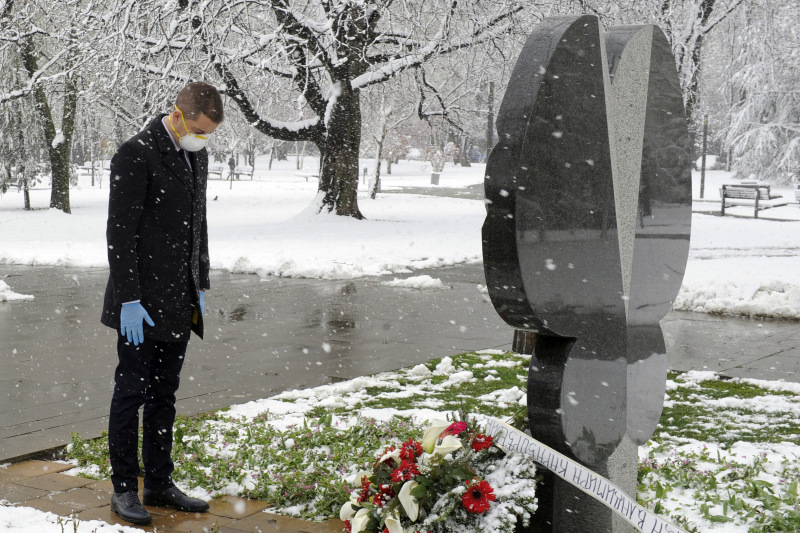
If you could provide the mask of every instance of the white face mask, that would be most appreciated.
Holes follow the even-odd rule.
[[[184,128],[187,132],[185,136],[180,136],[172,123],[172,116],[169,117],[170,123],[175,133],[178,137],[181,148],[189,152],[196,152],[202,150],[206,145],[210,137],[210,134],[204,135],[189,133],[181,110],[175,106],[175,109],[180,112]]]
[[[203,136],[196,134],[188,133],[188,134],[180,138],[180,147],[189,152],[196,152],[202,150],[206,145],[209,139],[208,136]]]

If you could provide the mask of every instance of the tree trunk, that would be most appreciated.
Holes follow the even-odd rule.
[[[65,80],[65,90],[62,121],[62,133],[63,139],[55,147],[51,147],[52,185],[50,207],[59,209],[70,214],[70,196],[69,198],[71,151],[77,105],[77,92],[72,77],[68,75]]]
[[[268,165],[268,171],[271,170],[274,157],[276,149],[275,145],[274,141],[270,149],[270,151]]]
[[[44,136],[44,140],[50,155],[52,179],[52,186],[50,207],[54,207],[60,209],[66,213],[70,213],[69,194],[69,153],[70,145],[66,143],[67,132],[63,132],[65,139],[55,146],[56,130],[51,111],[43,88],[37,84],[33,90],[34,106],[41,120]],[[36,51],[31,37],[20,46],[22,60],[25,68],[29,75],[33,76],[38,70],[37,64]],[[77,97],[73,84],[67,80],[64,109],[65,120],[68,115],[70,123],[69,137],[70,144],[74,125],[75,104]]]
[[[377,193],[380,189],[380,182],[381,162],[383,143],[385,135],[385,128],[382,133],[381,139],[377,142],[376,155],[376,164],[375,177],[373,187],[370,196],[371,199],[375,199]]]
[[[471,140],[468,136],[464,135],[461,139],[460,161],[461,167],[471,167],[471,154],[470,154],[472,146]]]
[[[23,188],[24,208],[26,210],[31,210],[30,199],[29,185],[28,180],[25,174],[25,167],[23,164],[21,167],[21,179]]]
[[[358,155],[360,146],[361,120],[359,93],[351,90],[348,84],[343,84],[342,91],[332,108],[328,124],[326,140],[321,148],[322,156],[319,189],[324,194],[320,207],[320,212],[334,212],[338,215],[351,216],[357,219],[364,219],[358,207],[357,196],[359,169]]]
[[[692,70],[690,74],[690,80],[685,105],[687,122],[693,124],[693,117],[698,98],[699,80],[701,73],[701,56],[704,37],[704,33],[700,33],[695,41],[690,51]],[[716,0],[702,0],[698,12],[699,25],[703,26],[707,23],[714,9]]]

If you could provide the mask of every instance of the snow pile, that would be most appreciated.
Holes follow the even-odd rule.
[[[396,287],[422,289],[429,289],[446,290],[451,288],[450,286],[444,285],[440,279],[432,277],[428,275],[423,275],[402,279],[395,278],[390,282],[383,282],[381,285],[392,287]]]
[[[0,279],[0,302],[5,302],[15,300],[33,300],[35,296],[29,295],[19,294],[12,291],[9,285]]]

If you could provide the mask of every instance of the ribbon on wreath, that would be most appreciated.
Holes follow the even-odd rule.
[[[538,464],[607,506],[643,533],[687,533],[686,531],[638,504],[635,500],[609,480],[524,433],[495,418],[488,417],[485,433],[493,437],[493,444],[506,453],[521,453],[529,455]]]

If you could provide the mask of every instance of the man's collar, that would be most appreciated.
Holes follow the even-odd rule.
[[[178,144],[175,140],[170,132],[169,127],[166,123],[168,115],[164,115],[161,119],[162,126],[164,127],[166,132],[172,142],[174,147],[176,151],[180,151],[180,147]]]

